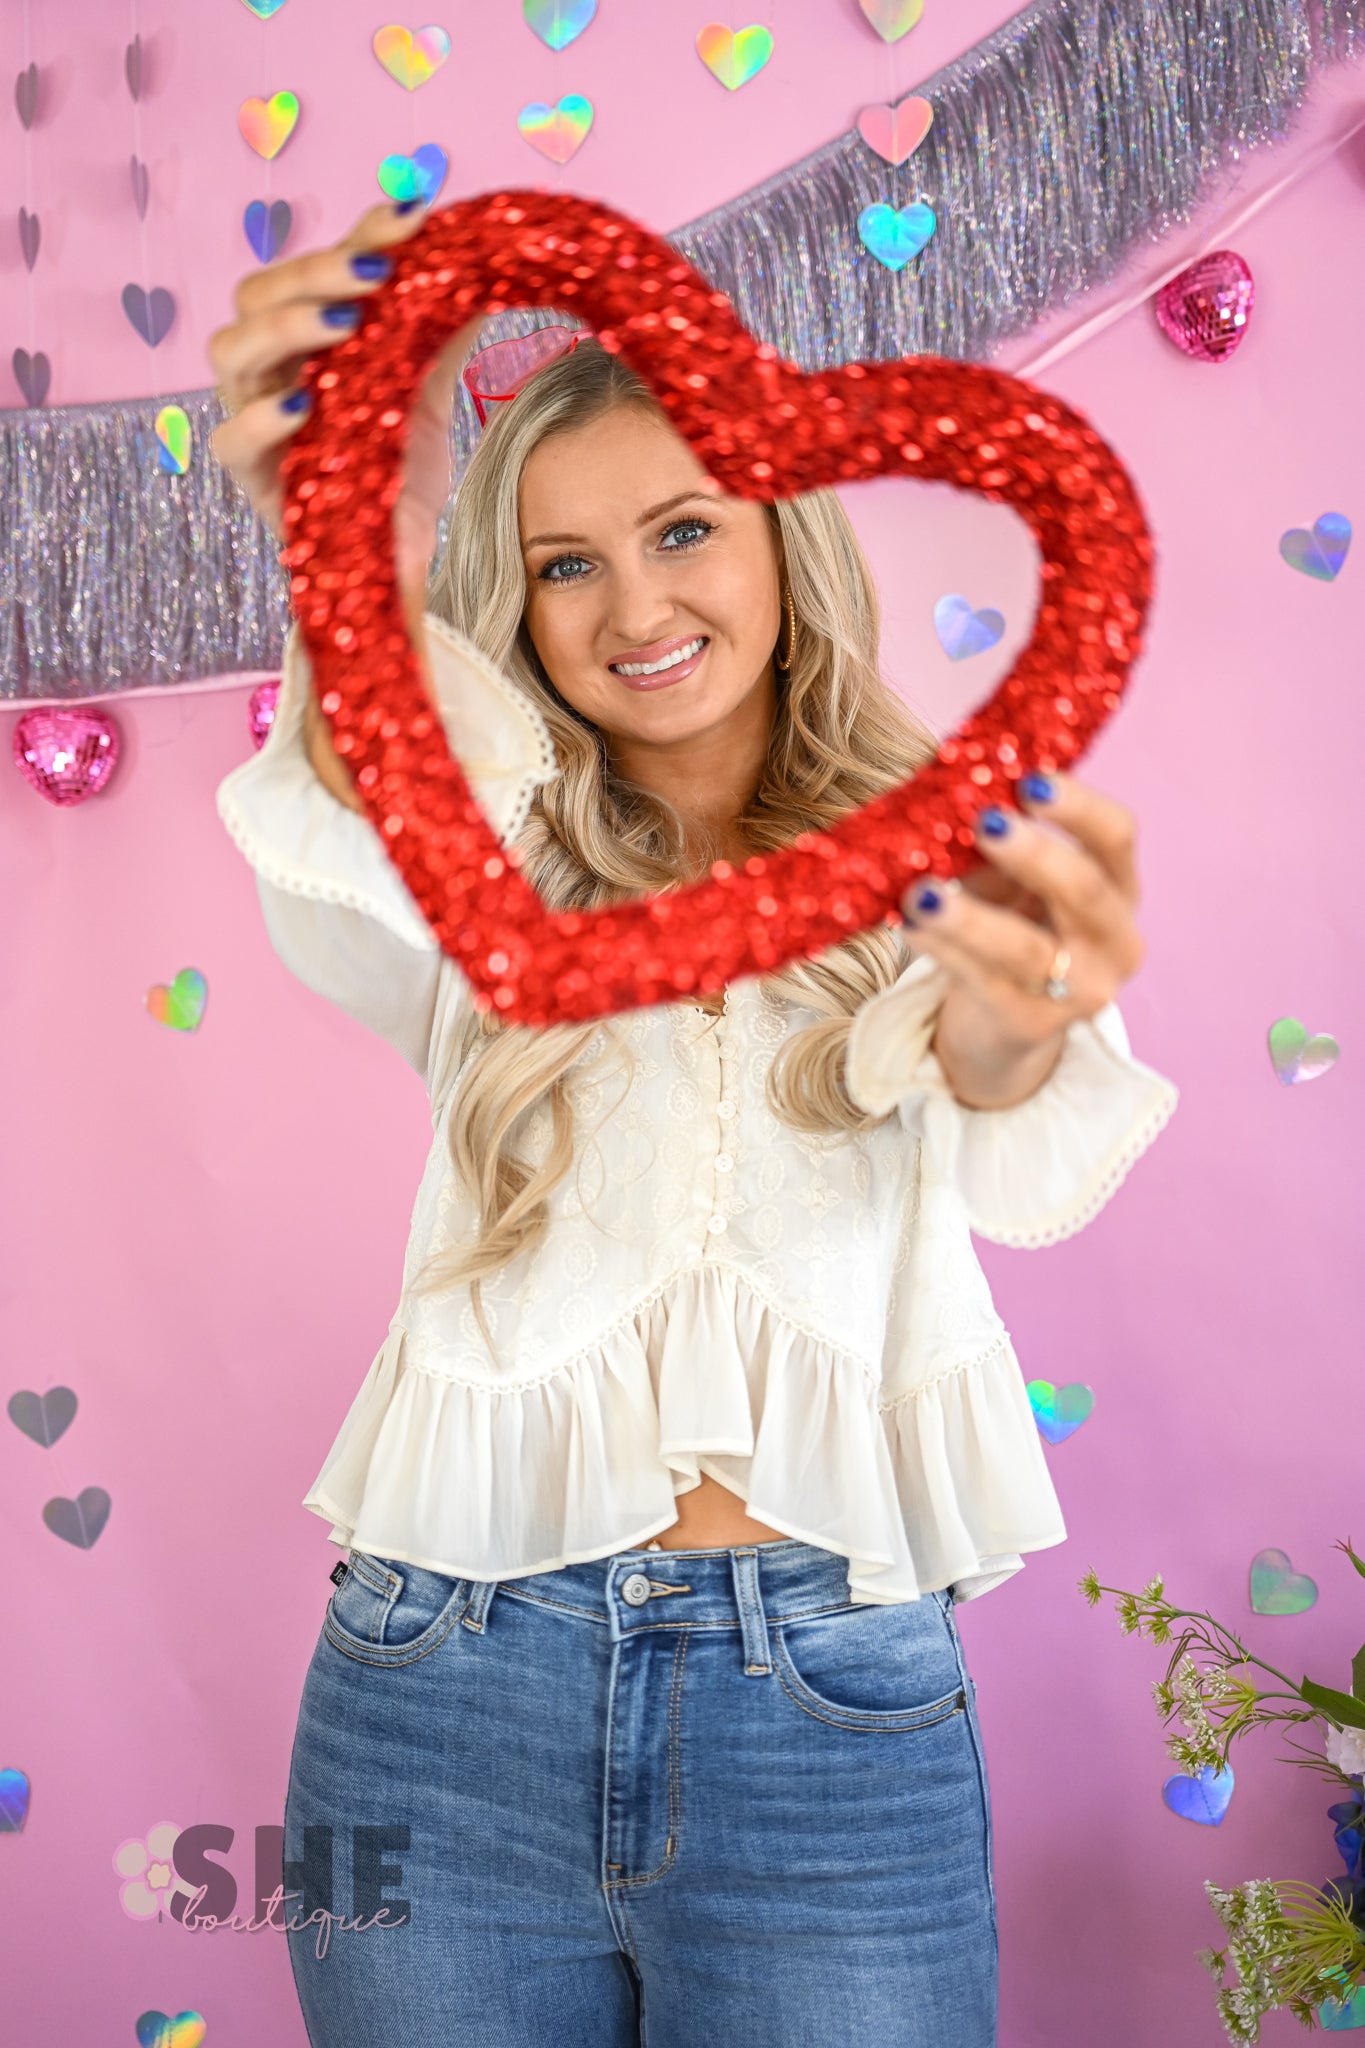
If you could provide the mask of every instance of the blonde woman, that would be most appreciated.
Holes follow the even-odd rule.
[[[1032,778],[1024,811],[981,819],[983,866],[969,887],[920,890],[905,935],[884,927],[771,978],[580,1027],[508,1028],[481,1014],[387,857],[312,696],[306,654],[291,630],[276,718],[264,747],[221,783],[219,812],[254,868],[270,939],[295,974],[393,1043],[428,1085],[433,1131],[394,1320],[306,1501],[346,1552],[306,1679],[288,1783],[285,1874],[292,1968],[312,2043],[367,2048],[410,2036],[495,2048],[692,2048],[715,2038],[755,2048],[991,2048],[996,2030],[996,1931],[986,1764],[954,1613],[1066,1534],[1016,1361],[969,1235],[1021,1246],[1063,1238],[1096,1212],[1172,1111],[1172,1085],[1132,1057],[1112,997],[1140,963],[1132,817],[1075,778]],[[629,370],[588,340],[495,410],[456,498],[445,557],[422,592],[445,494],[448,405],[469,332],[436,365],[415,418],[397,544],[426,682],[493,824],[551,905],[589,906],[656,891],[839,818],[926,761],[933,744],[881,682],[874,586],[838,498],[822,491],[770,507],[725,497]],[[280,452],[302,411],[292,380],[416,222],[376,208],[342,244],[251,274],[210,355],[232,413],[214,449],[278,531]]]

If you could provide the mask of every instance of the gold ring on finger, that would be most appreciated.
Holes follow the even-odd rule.
[[[1071,955],[1065,947],[1059,947],[1053,957],[1044,985],[1044,994],[1053,1001],[1062,1002],[1070,998],[1071,990],[1066,977],[1071,965]]]

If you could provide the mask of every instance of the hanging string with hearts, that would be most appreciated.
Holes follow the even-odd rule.
[[[44,405],[50,388],[51,372],[50,358],[37,347],[38,321],[34,275],[41,247],[41,222],[36,206],[31,133],[42,112],[43,75],[33,55],[29,0],[23,0],[23,62],[13,87],[16,109],[23,133],[23,174],[24,198],[18,214],[19,238],[27,273],[28,348],[15,347],[11,360],[12,372],[26,405],[34,409]]]

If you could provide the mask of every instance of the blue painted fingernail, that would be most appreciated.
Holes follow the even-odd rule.
[[[326,305],[321,310],[321,317],[325,323],[338,327],[356,325],[361,317],[360,308],[352,302],[342,302]]]
[[[1031,802],[1046,803],[1053,801],[1056,795],[1056,786],[1051,777],[1040,772],[1032,772],[1023,778],[1019,786],[1022,794]]]
[[[941,891],[931,884],[925,884],[910,895],[910,904],[913,914],[930,916],[939,912],[943,907],[945,899]]]
[[[979,829],[991,838],[1003,838],[1011,829],[1010,819],[1000,807],[992,806],[982,811],[978,820]]]
[[[394,212],[400,216],[405,216],[419,206],[426,202],[419,196],[409,198],[394,204]]]
[[[362,252],[351,257],[349,266],[355,276],[363,280],[369,281],[386,279],[391,273],[393,268],[391,260],[381,252]]]
[[[307,409],[311,404],[311,395],[307,390],[300,387],[289,392],[279,399],[280,409],[288,413],[299,413]]]

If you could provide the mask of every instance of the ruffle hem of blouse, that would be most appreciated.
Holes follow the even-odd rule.
[[[1015,1354],[1003,1329],[987,1352],[889,1403],[862,1361],[793,1327],[732,1271],[712,1264],[679,1274],[596,1344],[540,1379],[509,1390],[450,1377],[404,1363],[405,1328],[395,1320],[303,1505],[331,1522],[334,1543],[467,1579],[517,1578],[638,1547],[677,1521],[674,1498],[708,1474],[745,1500],[750,1516],[789,1536],[847,1557],[850,1598],[859,1604],[891,1604],[951,1585],[959,1601],[981,1594],[1022,1568],[1022,1553],[1063,1542],[1066,1533]],[[799,1478],[802,1515],[786,1513],[786,1500]]]

